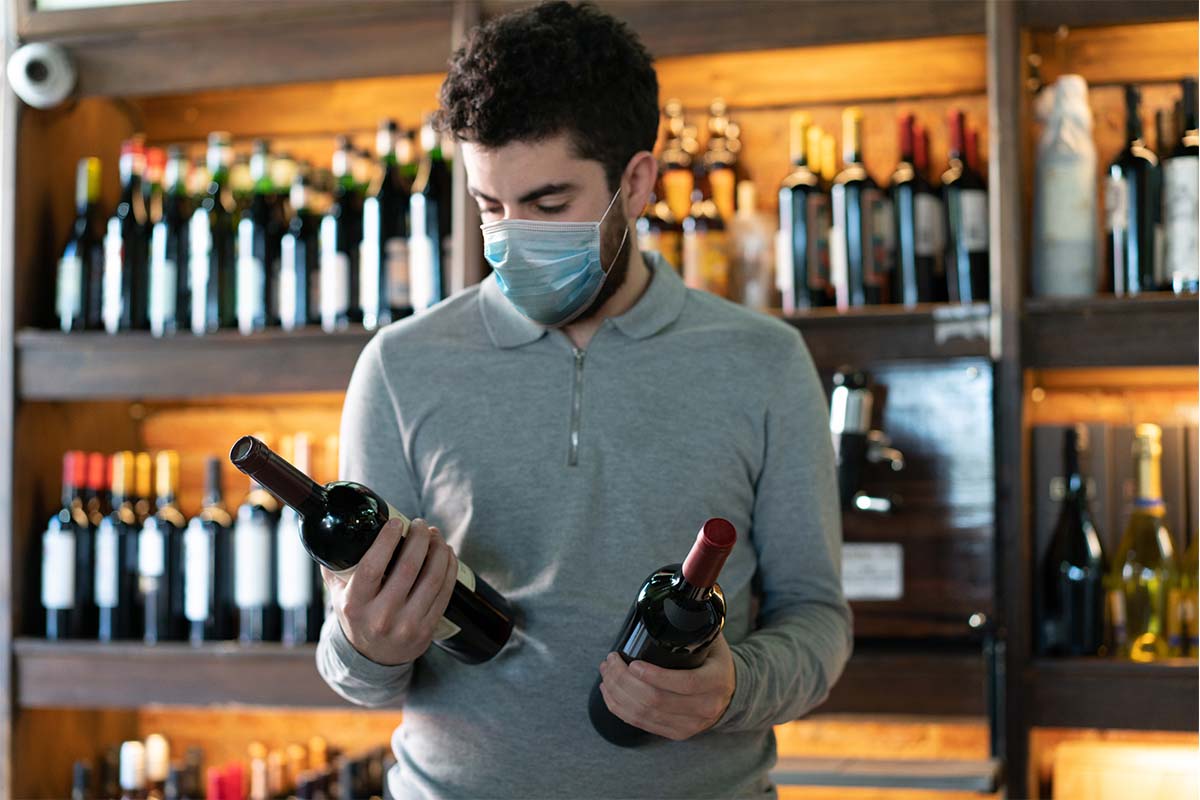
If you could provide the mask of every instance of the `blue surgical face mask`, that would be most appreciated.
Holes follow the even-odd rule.
[[[620,193],[619,188],[599,222],[566,222],[507,219],[483,224],[484,254],[495,273],[498,286],[507,299],[526,317],[546,327],[559,327],[571,322],[587,309],[599,294],[610,271],[622,249],[629,232],[627,225],[619,249],[606,269],[601,262],[601,226]]]

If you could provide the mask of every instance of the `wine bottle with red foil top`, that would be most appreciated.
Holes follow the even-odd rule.
[[[390,518],[400,518],[406,536],[410,521],[368,487],[350,481],[336,481],[322,486],[252,436],[244,436],[235,443],[230,454],[231,462],[240,470],[253,478],[300,515],[300,541],[316,561],[333,571],[349,576]],[[473,664],[485,662],[498,654],[510,637],[514,624],[514,612],[508,601],[460,560],[457,581],[449,604],[435,631],[433,643],[463,662]]]
[[[736,530],[728,520],[714,518],[705,522],[684,562],[658,568],[645,580],[612,648],[626,664],[639,660],[667,669],[693,669],[701,666],[710,647],[723,629],[726,611],[725,597],[716,580],[736,541]],[[596,731],[610,743],[624,747],[635,747],[647,744],[660,737],[624,722],[607,708],[597,679],[589,699],[589,716]]]

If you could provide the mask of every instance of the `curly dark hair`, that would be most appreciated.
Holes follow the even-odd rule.
[[[610,189],[615,192],[626,164],[638,151],[654,149],[659,121],[657,76],[650,55],[627,25],[586,2],[575,5],[560,0],[505,14],[477,27],[451,59],[449,73],[440,90],[441,107],[435,119],[441,130],[450,132],[458,139],[493,149],[515,141],[538,141],[566,132],[578,157],[602,164]]]

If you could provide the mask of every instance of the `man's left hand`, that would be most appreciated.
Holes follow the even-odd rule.
[[[636,660],[627,666],[617,653],[610,653],[600,667],[602,679],[601,690],[609,710],[618,717],[631,725],[674,741],[686,740],[712,727],[727,710],[735,689],[735,668],[729,646],[722,633],[714,642],[701,666],[694,669],[666,669]]]

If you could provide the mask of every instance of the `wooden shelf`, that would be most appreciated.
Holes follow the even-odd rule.
[[[885,306],[858,308],[843,312],[820,309],[784,316],[785,320],[800,330],[819,369],[834,369],[844,364],[860,366],[886,360],[933,360],[963,357],[987,357],[989,353],[989,307],[985,304],[962,305],[930,304],[907,308],[900,306]]]
[[[771,778],[778,785],[788,786],[899,789],[991,793],[1000,786],[1001,766],[997,760],[979,760],[971,761],[906,759],[898,760],[847,758],[781,757],[771,772]]]
[[[1182,659],[1159,663],[1143,664],[1112,659],[1079,659],[1036,659],[1029,674],[1029,709],[1032,725],[1046,727],[1064,727],[1194,731],[1198,728],[1197,697],[1200,668],[1195,660]]]
[[[315,667],[315,645],[287,648],[277,644],[244,646],[233,643],[215,643],[196,648],[182,642],[147,647],[139,643],[50,642],[34,639],[19,639],[15,641],[14,695],[18,707],[97,708],[137,708],[149,705],[198,706],[235,704],[282,707],[336,707],[349,705],[324,684]]]
[[[1077,299],[1031,299],[1026,301],[1023,328],[1024,366],[1034,368],[1160,366],[1196,366],[1198,358],[1197,330],[1200,323],[1197,297],[1168,294],[1150,294],[1127,298],[1109,296]]]
[[[839,680],[832,689],[829,699],[817,709],[817,713],[843,713],[919,715],[924,716],[982,716],[986,714],[985,692],[986,674],[984,658],[979,644],[964,643],[939,647],[927,641],[919,644],[887,645],[860,641]]]
[[[17,335],[17,393],[22,400],[59,400],[183,398],[223,395],[344,391],[358,355],[373,334],[360,329],[341,333],[269,331],[245,337],[232,331],[201,337],[188,334],[159,339],[143,333],[111,335],[100,333],[63,334],[56,332],[25,330]]]

